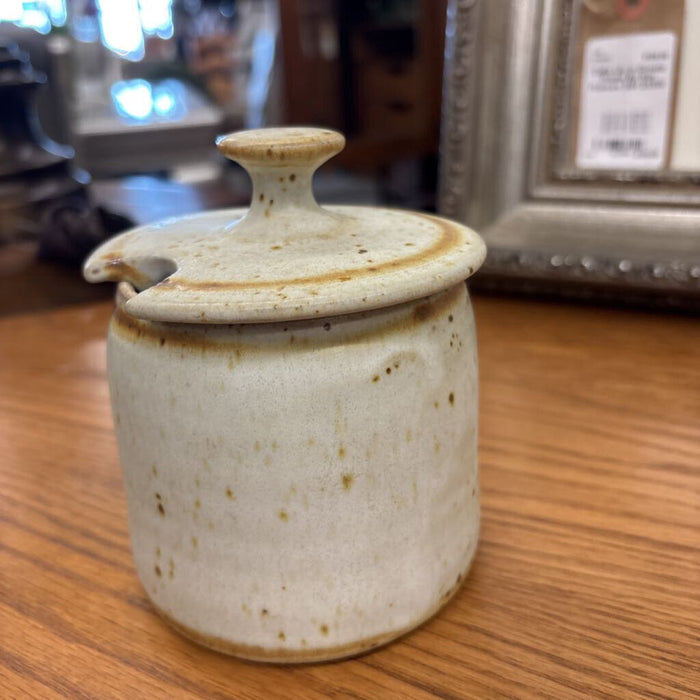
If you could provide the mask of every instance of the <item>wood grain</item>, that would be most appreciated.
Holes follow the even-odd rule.
[[[462,590],[441,614],[404,639],[360,659],[321,665],[285,667],[245,663],[196,647],[167,628],[152,610],[136,578],[129,548],[124,497],[108,403],[103,336],[111,304],[102,302],[0,318],[0,695],[4,698],[408,698],[697,698],[700,685],[700,323],[688,318],[490,298],[476,298],[482,382],[481,405],[482,535],[475,565]]]

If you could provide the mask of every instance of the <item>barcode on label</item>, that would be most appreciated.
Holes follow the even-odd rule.
[[[649,133],[651,118],[648,112],[602,112],[600,119],[600,128],[599,133],[604,134],[636,134],[643,135]]]
[[[598,139],[593,141],[593,148],[596,150],[606,150],[615,154],[626,154],[641,153],[644,147],[644,143],[642,139],[625,139],[615,138],[613,139]]]

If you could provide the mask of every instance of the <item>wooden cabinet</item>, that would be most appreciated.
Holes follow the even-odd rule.
[[[342,130],[348,136],[348,146],[338,160],[345,165],[365,170],[382,169],[398,158],[423,156],[438,152],[446,0],[280,0],[280,11],[286,106],[286,123],[319,124]]]

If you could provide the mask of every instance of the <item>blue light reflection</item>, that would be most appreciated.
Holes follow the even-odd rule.
[[[71,25],[73,33],[77,40],[86,42],[98,40],[97,26],[104,46],[118,55],[132,61],[140,61],[145,55],[144,35],[167,39],[172,38],[174,31],[172,11],[172,0],[95,0],[97,18],[91,13],[77,11],[72,14]],[[0,22],[9,21],[18,26],[31,28],[43,34],[50,33],[52,26],[65,26],[67,19],[67,0],[0,0]]]
[[[17,26],[36,30],[42,34],[48,34],[53,26],[63,26],[66,21],[66,0],[0,0],[0,22],[8,21],[13,23]]]
[[[112,101],[117,114],[124,120],[128,122],[170,122],[182,119],[187,111],[185,86],[178,80],[172,79],[164,80],[156,84],[140,79],[116,82],[111,88]]]
[[[141,60],[144,55],[144,40],[139,13],[138,0],[96,0],[99,13],[99,21],[103,44],[109,49],[120,56],[129,60],[136,61]]]
[[[170,39],[173,35],[172,4],[172,0],[139,0],[140,15],[141,25],[145,34],[150,35],[155,35],[163,39]]]

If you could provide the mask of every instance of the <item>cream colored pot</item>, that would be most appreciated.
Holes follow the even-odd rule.
[[[485,251],[482,240],[471,230],[434,216],[372,208],[318,207],[309,188],[314,168],[343,147],[343,136],[325,129],[269,129],[230,135],[219,142],[220,150],[245,165],[254,180],[251,210],[219,211],[139,228],[108,241],[92,254],[84,268],[89,281],[120,280],[108,341],[109,378],[115,425],[126,486],[133,552],[139,576],[157,611],[183,634],[207,646],[245,658],[282,662],[323,660],[360,653],[403,634],[437,611],[455,593],[475,554],[479,525],[477,462],[477,370],[474,322],[464,280],[481,264]]]

